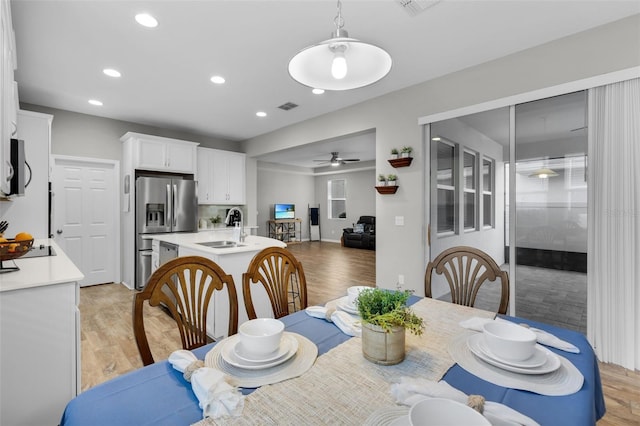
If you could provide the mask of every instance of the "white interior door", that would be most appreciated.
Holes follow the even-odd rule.
[[[117,194],[117,178],[119,174],[119,162],[114,162],[75,157],[53,156],[54,165],[52,174],[53,190],[53,233],[56,241],[86,277],[79,284],[83,286],[119,281],[119,259],[118,255],[119,239],[119,198]]]

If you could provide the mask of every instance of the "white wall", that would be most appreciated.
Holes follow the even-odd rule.
[[[51,148],[53,154],[116,160],[122,161],[122,143],[119,138],[127,132],[135,132],[190,141],[199,142],[201,146],[239,152],[242,148],[240,143],[218,138],[214,138],[185,132],[174,131],[157,127],[116,120],[36,105],[21,103],[21,109],[46,113],[54,116],[52,127]]]
[[[315,204],[315,195],[314,178],[308,169],[289,167],[269,163],[259,162],[257,177],[257,223],[260,227],[258,234],[264,236],[268,236],[267,220],[273,219],[273,205],[277,203],[286,203],[295,204],[296,212],[296,217],[302,219],[301,227],[303,240],[307,240],[309,236],[308,229],[308,219],[307,206]]]
[[[422,130],[418,123],[418,118],[599,75],[640,65],[640,41],[638,34],[640,15],[628,18],[433,80],[257,137],[245,142],[245,151],[249,157],[369,129],[376,129],[376,173],[390,174],[393,170],[385,160],[391,148],[406,145],[413,146],[415,158],[411,166],[399,171],[401,185],[395,195],[376,195],[377,236],[376,265],[377,285],[389,288],[394,286],[399,273],[404,275],[407,288],[415,289],[418,294],[424,294],[423,281],[426,264],[425,211],[425,171]],[[394,226],[395,215],[404,215],[404,226]]]
[[[354,172],[340,173],[317,176],[315,180],[316,203],[320,205],[320,218],[321,236],[323,241],[328,241],[339,242],[342,236],[343,228],[351,227],[362,216],[366,215],[371,216],[375,216],[375,170],[372,169]],[[347,218],[343,219],[329,219],[328,202],[328,181],[334,179],[346,179],[346,194],[347,198],[346,207]]]

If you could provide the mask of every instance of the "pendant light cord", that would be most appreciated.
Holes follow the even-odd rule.
[[[334,23],[336,27],[336,31],[338,34],[343,27],[344,25],[344,20],[341,13],[341,0],[337,0],[337,7],[338,11],[336,16],[334,19]]]

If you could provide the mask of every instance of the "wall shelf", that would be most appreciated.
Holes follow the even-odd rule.
[[[393,186],[377,186],[375,187],[379,194],[395,194],[398,188],[397,184]]]
[[[400,157],[402,158],[393,159],[389,159],[388,162],[395,168],[402,167],[406,167],[410,165],[413,159],[413,157]]]

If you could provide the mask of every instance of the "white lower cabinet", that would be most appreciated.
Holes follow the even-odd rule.
[[[0,292],[0,425],[58,425],[66,405],[80,391],[80,319],[78,307],[79,289],[77,282],[67,282]]]

